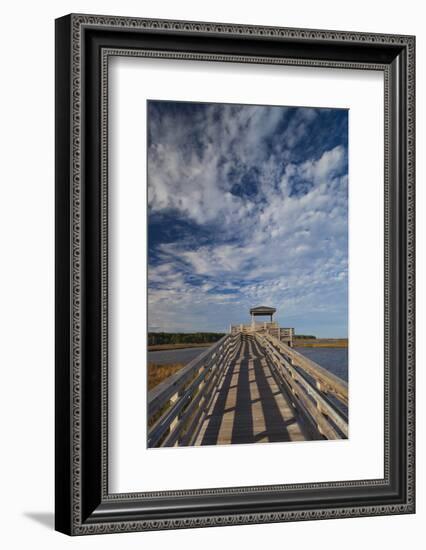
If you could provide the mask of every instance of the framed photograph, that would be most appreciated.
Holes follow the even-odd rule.
[[[73,535],[414,513],[414,267],[415,37],[406,36],[72,14],[56,20],[56,530]]]

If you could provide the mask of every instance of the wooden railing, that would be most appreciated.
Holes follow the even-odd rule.
[[[348,437],[348,421],[345,410],[348,404],[348,388],[347,383],[269,334],[255,334],[254,337],[263,350],[267,358],[273,366],[276,375],[281,382],[282,389],[292,396],[295,408],[304,414],[314,429],[328,439],[340,439]]]
[[[183,445],[191,445],[196,437],[197,428],[201,423],[203,415],[211,403],[213,391],[230,362],[234,357],[241,335],[237,335],[226,335],[220,340],[197,357],[182,369],[151,390],[148,394],[148,423],[150,427],[148,433],[148,447]]]

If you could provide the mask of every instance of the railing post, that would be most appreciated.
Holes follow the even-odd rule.
[[[178,414],[169,425],[169,434],[172,433],[177,426],[180,420],[180,414]],[[172,407],[178,400],[181,396],[181,391],[177,391],[170,399],[170,403]],[[177,440],[174,446],[178,446],[178,440]]]

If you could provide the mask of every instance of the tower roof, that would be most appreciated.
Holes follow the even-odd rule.
[[[250,309],[250,314],[253,315],[272,315],[276,312],[276,308],[265,306],[258,306]]]

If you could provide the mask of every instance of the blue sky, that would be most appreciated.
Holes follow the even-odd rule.
[[[339,109],[148,101],[148,322],[150,331],[226,331],[230,325],[249,321],[249,307],[260,305],[275,306],[281,327],[294,327],[297,333],[313,334],[319,337],[347,337],[348,311],[348,111]]]

